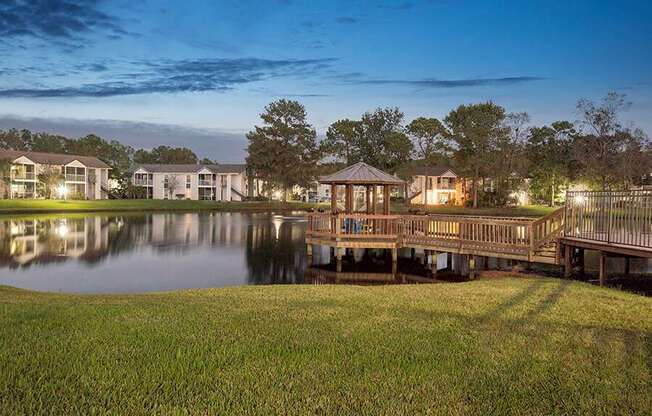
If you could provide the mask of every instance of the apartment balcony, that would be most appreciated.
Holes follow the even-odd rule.
[[[198,186],[203,187],[215,187],[216,185],[216,181],[210,180],[199,180],[198,182]]]
[[[136,178],[133,183],[134,183],[135,186],[153,186],[153,180],[147,179],[140,179]]]
[[[455,183],[451,183],[447,184],[443,183],[445,184],[437,184],[436,189],[439,190],[454,190],[456,189],[456,185]]]
[[[86,181],[85,175],[73,174],[65,174],[65,181],[68,182],[80,182],[85,183]]]
[[[12,172],[11,177],[12,180],[24,180],[31,181],[35,180],[35,174],[32,172]]]

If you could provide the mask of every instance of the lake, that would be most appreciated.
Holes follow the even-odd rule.
[[[344,282],[354,279],[354,283],[389,283],[417,281],[427,275],[427,270],[421,266],[423,252],[411,260],[409,249],[403,250],[399,259],[399,270],[403,276],[391,276],[391,261],[382,250],[373,251],[356,250],[345,261],[343,273],[334,278],[328,247],[316,247],[309,265],[304,239],[307,221],[301,213],[288,214],[217,212],[190,213],[162,212],[163,213],[78,214],[32,217],[23,219],[7,217],[0,219],[0,284],[41,291],[99,293],[126,293],[255,284],[283,284]],[[459,281],[460,258],[452,256],[453,271],[447,277]],[[649,262],[633,262],[633,271],[650,271]],[[509,268],[508,262],[491,259],[489,268]],[[597,268],[597,258],[589,254],[586,265],[589,271]],[[612,268],[618,269],[620,259],[610,259]],[[366,276],[360,281],[355,281],[355,276]],[[557,272],[556,267],[547,271]]]
[[[45,291],[84,292],[135,292],[214,287],[249,284],[302,283],[307,265],[304,239],[306,220],[300,215],[252,214],[234,213],[152,213],[148,214],[125,214],[71,215],[30,219],[7,219],[0,221],[0,284]]]

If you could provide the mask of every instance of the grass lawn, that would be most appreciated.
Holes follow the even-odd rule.
[[[136,295],[69,295],[38,293],[0,286],[0,414],[314,414],[519,414],[523,415],[574,414],[649,414],[652,406],[652,299],[575,282],[545,278],[503,278],[451,284],[379,286],[255,286]]]
[[[222,203],[210,201],[174,200],[71,200],[66,201],[60,200],[25,200],[15,199],[13,200],[0,200],[0,214],[19,214],[42,213],[69,212],[116,211],[167,211],[171,210],[186,211],[204,210],[221,211],[261,211],[284,210],[303,210],[327,205],[322,205],[296,202],[282,203],[277,201],[269,202],[226,202]]]
[[[328,203],[322,204],[295,202],[282,203],[278,201],[264,202],[230,202],[222,203],[210,201],[170,200],[76,200],[65,201],[59,200],[15,200],[0,200],[0,214],[28,214],[74,212],[139,211],[168,211],[172,210],[185,211],[207,210],[216,211],[261,211],[304,210],[321,208],[327,211],[331,208]],[[465,215],[536,217],[540,217],[552,212],[554,208],[533,205],[513,208],[480,208],[476,209],[461,207],[451,207],[447,206],[422,208],[423,207],[392,203],[392,211],[396,213],[406,213],[411,209],[421,209],[431,213]]]
[[[510,207],[474,208],[451,206],[430,206],[426,207],[421,205],[394,204],[393,207],[396,212],[406,213],[411,209],[417,209],[421,211],[436,214],[463,215],[492,216],[521,217],[541,217],[554,211],[560,207],[551,207],[539,205],[528,205],[516,207]]]

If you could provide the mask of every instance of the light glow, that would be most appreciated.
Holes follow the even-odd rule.
[[[67,187],[63,184],[61,185],[59,185],[57,189],[57,192],[60,198],[65,199],[68,193],[68,191]]]

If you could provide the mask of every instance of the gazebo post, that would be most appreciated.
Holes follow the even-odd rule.
[[[372,193],[372,211],[371,211],[374,216],[377,212],[377,187],[374,183],[374,185],[371,185]]]
[[[352,185],[350,184],[346,184],[345,187],[345,213],[347,214],[351,214],[352,212],[353,207],[352,200]]]
[[[390,211],[390,186],[386,184],[383,187],[383,214],[385,215],[389,215]]]
[[[332,185],[331,183],[331,212],[332,214],[336,212],[337,208],[337,186],[334,182]]]

